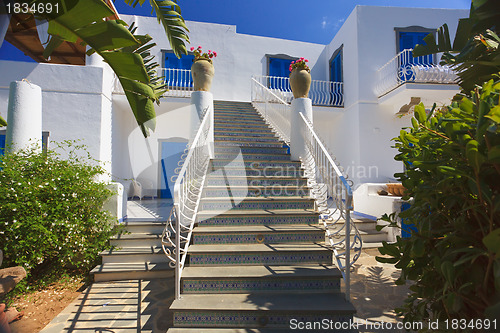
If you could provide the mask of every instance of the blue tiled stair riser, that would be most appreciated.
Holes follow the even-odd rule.
[[[271,202],[267,201],[259,202],[249,202],[245,201],[235,204],[231,199],[230,201],[212,202],[203,202],[201,205],[201,210],[206,210],[208,211],[213,210],[218,211],[222,210],[226,211],[231,210],[281,210],[285,209],[296,210],[305,210],[314,208],[314,201],[287,201],[279,202],[281,201]]]
[[[298,215],[292,216],[282,216],[278,215],[270,216],[246,216],[232,217],[217,216],[206,219],[200,219],[199,221],[200,225],[211,225],[215,226],[230,225],[275,225],[282,224],[286,225],[299,224],[318,224],[318,215],[314,215],[310,215],[302,216]]]
[[[248,233],[243,235],[239,234],[233,234],[193,235],[193,244],[256,244],[261,243],[268,244],[291,243],[311,243],[322,242],[325,238],[324,231],[318,229],[318,231],[303,233],[273,233],[270,231],[269,233],[255,234]]]
[[[329,313],[299,314],[267,313],[265,311],[259,312],[232,312],[216,313],[208,311],[178,312],[174,312],[174,322],[179,324],[179,326],[190,327],[216,327],[239,328],[271,328],[290,329],[290,321],[295,320],[298,322],[322,322],[322,320],[330,320],[333,322],[347,322],[352,321],[352,315],[341,315]],[[341,332],[349,332],[347,329]]]
[[[240,152],[244,154],[277,154],[281,155],[283,154],[287,154],[287,148],[281,148],[283,147],[277,148],[258,147],[252,146],[248,147],[242,146],[244,147],[233,147],[215,146],[215,154],[222,153],[226,153],[237,154]]]
[[[219,280],[183,280],[183,292],[188,293],[213,293],[258,292],[295,291],[319,291],[340,292],[340,279],[333,279],[329,277],[323,279],[317,278],[285,279],[280,279],[276,278],[270,279],[266,279],[260,278],[251,280],[247,279],[243,280],[233,279],[221,281]]]
[[[295,187],[273,186],[268,186],[266,187],[262,187],[255,189],[251,188],[239,190],[234,188],[230,189],[227,188],[217,189],[206,188],[204,194],[208,197],[249,197],[253,198],[260,197],[283,197],[294,196],[307,197],[309,194],[309,189],[302,187]]]
[[[189,254],[189,264],[195,266],[224,265],[274,265],[295,264],[299,263],[304,264],[309,263],[328,264],[332,264],[332,252],[326,248],[325,250],[317,253],[281,252],[276,252],[271,254],[263,253],[250,253],[214,254],[210,253],[202,254]]]
[[[209,176],[206,185],[209,186],[260,186],[270,188],[274,188],[277,193],[281,185],[283,187],[288,186],[305,187],[307,184],[307,180],[304,178],[273,178],[255,177],[249,176],[246,178],[234,178],[230,180],[226,179],[225,177]]]

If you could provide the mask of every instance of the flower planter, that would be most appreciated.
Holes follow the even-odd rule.
[[[191,68],[191,73],[193,78],[194,84],[194,91],[210,91],[212,81],[214,74],[214,67],[209,59],[197,59],[193,64]]]
[[[311,76],[309,72],[305,69],[294,68],[290,74],[290,84],[294,98],[307,98],[310,89],[311,81]]]

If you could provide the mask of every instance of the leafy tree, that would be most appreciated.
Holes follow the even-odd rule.
[[[58,11],[36,13],[36,18],[47,20],[49,24],[48,32],[52,36],[45,48],[44,57],[48,58],[53,51],[64,41],[75,43],[80,40],[91,48],[89,54],[96,52],[108,63],[120,81],[137,122],[146,138],[149,134],[149,130],[155,130],[155,116],[154,103],[159,103],[159,97],[165,92],[165,87],[156,75],[155,69],[158,65],[148,51],[156,44],[149,43],[152,38],[147,35],[137,35],[134,28],[127,29],[125,21],[113,19],[114,11],[102,0],[28,0],[29,6],[47,2],[59,4]],[[158,22],[162,24],[174,53],[179,57],[187,52],[184,42],[189,40],[186,33],[188,30],[181,15],[181,10],[176,0],[149,0],[156,14]],[[135,7],[138,4],[143,4],[146,0],[125,0],[126,3]]]
[[[426,113],[423,104],[416,106],[412,127],[403,129],[395,140],[398,152],[395,159],[404,163],[406,172],[395,174],[407,189],[404,199],[411,200],[411,207],[398,215],[408,224],[414,224],[417,229],[409,239],[398,238],[395,244],[384,243],[379,250],[383,257],[377,257],[378,261],[392,264],[401,269],[401,277],[395,282],[402,285],[408,280],[415,281],[410,288],[411,293],[402,307],[395,310],[407,321],[492,318],[500,319],[500,80],[500,57],[498,32],[500,19],[500,9],[496,0],[472,0],[470,18],[460,20],[455,40],[452,47],[446,24],[438,30],[438,43],[431,34],[424,39],[428,45],[418,45],[414,51],[414,56],[440,52],[444,52],[442,63],[454,66],[458,72],[462,92],[455,97],[452,105]],[[398,227],[394,214],[381,218],[394,227]],[[471,330],[469,325],[464,331]]]

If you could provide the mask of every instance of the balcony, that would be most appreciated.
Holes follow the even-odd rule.
[[[375,91],[381,104],[394,104],[400,106],[409,102],[412,97],[419,97],[427,105],[431,105],[435,102],[439,104],[447,104],[452,97],[458,92],[457,80],[458,78],[454,70],[447,66],[436,65],[434,61],[436,55],[432,55],[417,57],[413,58],[412,49],[405,49],[394,57],[377,71],[377,78],[378,82]]]
[[[341,82],[322,81],[318,80],[312,80],[309,95],[310,100],[311,98],[313,106],[343,107],[344,103],[343,90],[343,83]],[[254,76],[255,80],[272,91],[276,95],[289,104],[292,101],[293,97],[288,77],[262,76]]]

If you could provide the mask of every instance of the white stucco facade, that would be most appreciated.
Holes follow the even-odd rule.
[[[330,60],[341,47],[343,52],[342,65],[344,88],[344,107],[313,107],[315,127],[355,184],[391,181],[395,172],[402,171],[402,165],[394,160],[391,138],[397,136],[401,128],[409,124],[409,117],[397,118],[395,114],[403,103],[409,103],[409,96],[418,95],[425,101],[448,95],[457,88],[449,85],[422,85],[411,91],[408,85],[381,97],[376,94],[377,70],[397,54],[396,28],[417,26],[434,30],[446,22],[453,33],[459,19],[468,16],[467,10],[357,6],[328,45],[309,43],[243,34],[239,34],[235,25],[187,22],[191,46],[218,51],[218,57],[214,60],[215,74],[212,86],[214,100],[251,101],[251,76],[256,75],[268,75],[268,55],[285,55],[291,57],[304,57],[308,59],[313,80],[330,80]],[[161,149],[162,142],[188,142],[192,113],[188,98],[163,98],[161,105],[157,107],[157,130],[146,140],[138,129],[124,94],[113,94],[113,74],[106,67],[40,64],[0,61],[0,114],[6,118],[10,82],[26,79],[42,88],[43,131],[50,131],[50,140],[81,139],[94,157],[100,160],[113,178],[127,186],[132,178],[148,180],[153,190],[159,189]],[[162,26],[157,23],[156,18],[123,15],[123,20],[137,25],[139,33],[146,33],[152,36],[157,46],[152,50],[157,62],[162,63],[162,51],[168,51],[170,47]]]

